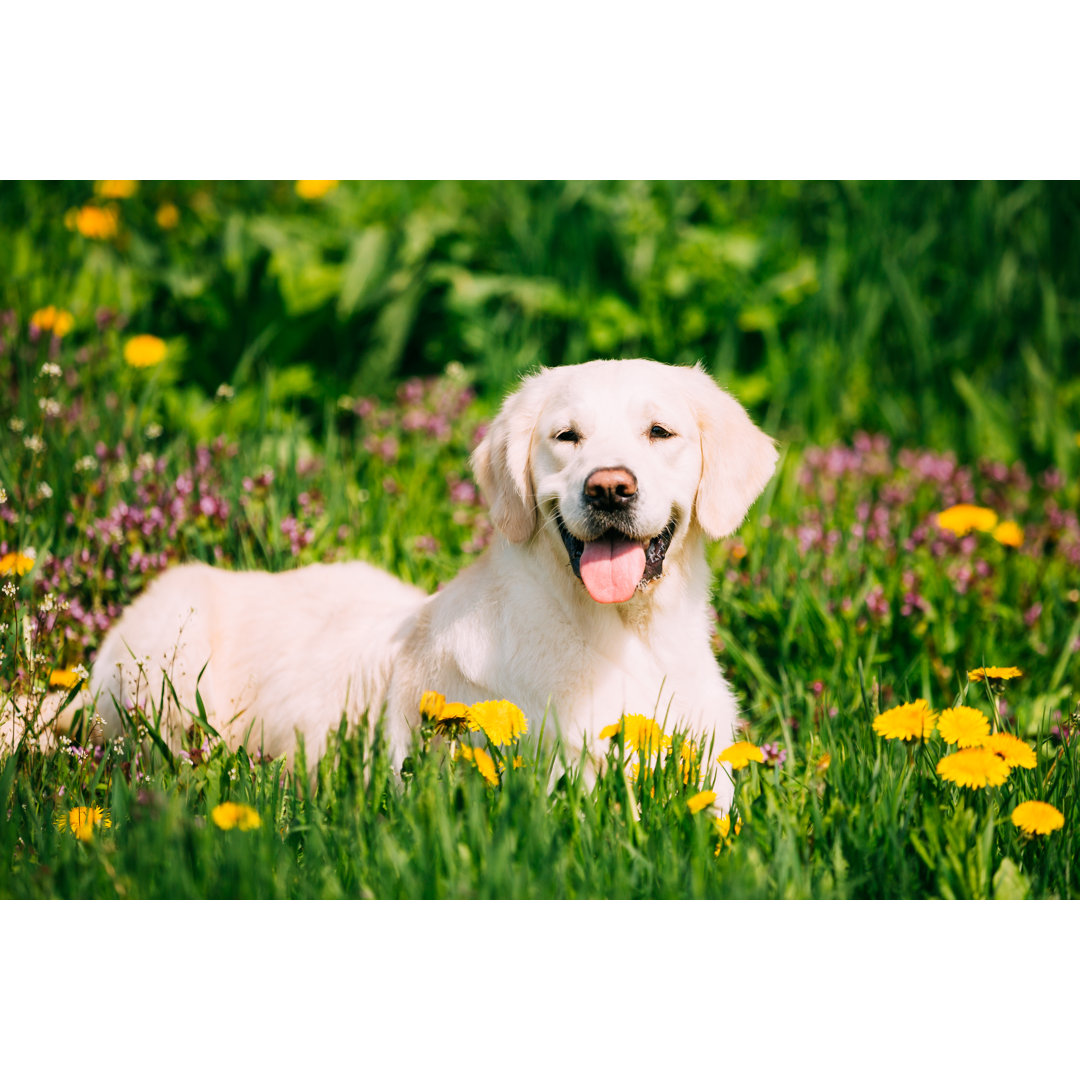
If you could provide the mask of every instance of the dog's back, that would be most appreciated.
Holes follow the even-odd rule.
[[[137,707],[149,717],[161,711],[163,730],[174,747],[198,710],[197,690],[211,724],[234,745],[244,740],[272,755],[291,753],[299,730],[313,759],[321,754],[327,735],[345,712],[353,719],[383,703],[398,629],[427,597],[423,592],[363,562],[319,564],[281,573],[227,571],[198,564],[176,567],[158,578],[129,608],[107,636],[95,662],[89,692],[104,723],[103,736],[110,738],[120,734],[122,711]]]

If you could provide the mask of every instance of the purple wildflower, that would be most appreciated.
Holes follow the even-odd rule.
[[[763,756],[764,764],[772,764],[778,767],[782,766],[786,760],[787,754],[786,749],[781,747],[778,743],[767,743],[760,746]]]

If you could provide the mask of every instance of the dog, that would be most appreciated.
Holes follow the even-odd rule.
[[[465,705],[494,698],[512,700],[533,722],[547,716],[570,748],[599,746],[599,732],[625,714],[643,714],[719,750],[732,743],[737,705],[713,654],[706,540],[734,533],[775,470],[777,446],[703,369],[632,359],[595,361],[531,374],[509,395],[471,459],[497,535],[482,556],[432,596],[362,562],[313,565],[285,572],[231,571],[193,563],[168,570],[132,603],[106,636],[81,699],[100,713],[105,739],[120,735],[121,708],[163,706],[161,732],[176,749],[201,701],[209,722],[233,748],[244,741],[273,756],[292,753],[301,735],[310,760],[320,757],[344,714],[351,723],[383,716],[394,767],[410,752],[422,694],[431,689]]]

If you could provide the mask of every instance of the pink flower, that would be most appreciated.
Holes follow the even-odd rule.
[[[767,743],[760,747],[765,764],[773,764],[779,767],[783,765],[786,759],[787,755],[786,749],[780,747],[778,743]]]

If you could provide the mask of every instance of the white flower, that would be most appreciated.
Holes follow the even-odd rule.
[[[8,498],[6,490],[0,485],[0,506],[6,503]]]
[[[12,417],[9,421],[9,427],[12,432],[17,434],[22,432],[25,426],[23,421],[17,417]]]
[[[85,666],[80,663],[73,669],[75,674],[77,675],[79,679],[84,681],[89,678],[89,673],[85,667]]]
[[[57,378],[61,376],[62,370],[59,365],[53,362],[46,362],[41,369],[41,375],[44,376]]]
[[[77,472],[88,472],[96,469],[98,463],[96,458],[92,455],[84,455],[76,461],[74,467]]]
[[[41,411],[47,417],[54,418],[60,415],[61,409],[59,402],[51,398],[40,398],[38,403]]]
[[[4,584],[2,588],[3,595],[9,598],[13,598],[16,594],[16,590],[14,584],[9,581]]]
[[[40,452],[44,449],[45,445],[43,441],[38,435],[34,434],[26,437],[24,440],[24,446],[35,454]]]
[[[157,439],[161,435],[163,430],[160,424],[152,422],[144,428],[144,434],[146,438],[152,440]]]
[[[38,494],[41,499],[46,500],[52,497],[53,493],[53,489],[46,482],[42,481],[38,487]]]
[[[235,391],[232,387],[226,384],[221,384],[216,391],[216,398],[220,400],[231,400],[234,396]]]

